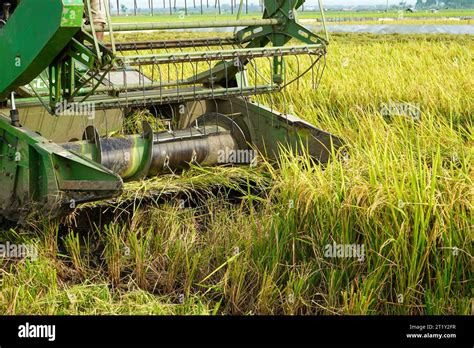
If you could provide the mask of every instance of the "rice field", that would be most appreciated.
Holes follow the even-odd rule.
[[[128,184],[121,202],[102,204],[97,220],[80,218],[79,211],[62,221],[34,221],[23,227],[2,225],[1,236],[12,243],[34,244],[39,252],[34,259],[13,260],[2,258],[0,266],[0,314],[246,314],[315,314],[322,315],[373,314],[470,314],[473,307],[473,191],[474,36],[420,36],[340,34],[332,37],[323,78],[317,90],[311,89],[312,81],[308,75],[279,95],[257,97],[261,103],[291,112],[321,128],[339,136],[345,141],[349,156],[332,161],[324,168],[314,163],[309,156],[282,153],[277,167],[261,159],[257,167],[192,168],[179,175],[169,175]],[[362,248],[362,257],[340,257],[326,252],[334,245],[356,245]],[[165,198],[165,203],[146,199],[150,190]],[[289,64],[290,75],[298,67]]]
[[[382,24],[431,25],[458,25],[462,24],[467,25],[472,25],[474,21],[474,10],[466,9],[460,10],[442,10],[434,13],[426,10],[422,10],[414,13],[399,11],[326,11],[325,16],[329,24],[351,25],[358,24],[365,24],[369,25]],[[129,15],[117,15],[112,9],[112,21],[115,23],[139,23],[162,22],[203,21],[235,20],[236,14],[229,13],[207,12],[202,14],[193,12],[186,15],[183,9],[177,9],[173,14],[163,13]],[[302,23],[315,23],[320,21],[321,16],[320,12],[308,11],[303,12],[299,12],[298,17]],[[256,12],[242,13],[239,18],[244,19],[260,19],[263,14]]]

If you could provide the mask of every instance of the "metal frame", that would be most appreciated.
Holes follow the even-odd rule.
[[[90,0],[22,0],[11,19],[0,31],[0,181],[0,215],[16,221],[33,210],[43,214],[59,214],[81,202],[110,198],[120,194],[124,180],[134,180],[182,167],[191,162],[207,165],[217,164],[215,151],[223,146],[238,149],[253,147],[270,158],[277,158],[282,145],[297,151],[307,148],[317,161],[325,163],[342,143],[339,139],[293,116],[281,113],[252,102],[250,96],[278,92],[291,81],[285,81],[285,59],[290,56],[308,55],[317,64],[326,53],[328,41],[298,24],[296,13],[305,0],[263,0],[264,18],[257,20],[122,24],[112,24],[104,28],[83,24],[82,14],[91,12]],[[171,121],[169,131],[154,133],[150,125],[144,121],[142,133],[119,138],[103,139],[107,132],[107,122],[123,110],[168,107]],[[88,124],[82,139],[61,144],[53,143],[55,133],[68,132],[73,123],[50,121],[64,119],[56,110],[58,103],[86,103],[104,112],[105,129]],[[114,32],[234,27],[234,37],[123,43],[115,41]],[[197,64],[204,61],[209,67],[198,73],[197,67],[190,76],[157,81],[143,78],[142,67],[151,66],[155,69],[168,65]],[[271,61],[270,78],[263,84],[249,80],[246,69],[253,66],[258,58]],[[41,117],[38,110],[45,110],[54,116],[46,121],[53,129],[50,140],[34,132],[44,128],[25,121],[29,110],[34,110],[33,119]],[[178,52],[129,55],[130,51],[174,49]],[[110,45],[99,41],[97,33],[105,31],[111,36]],[[114,72],[123,73],[123,80],[114,84],[109,77]],[[181,49],[214,46],[218,48],[198,51],[183,51]],[[140,83],[127,81],[129,71],[139,76]],[[42,30],[33,43],[31,32],[41,26]],[[183,107],[199,111],[183,114],[176,111]],[[293,39],[300,40],[304,45],[287,45]],[[34,80],[44,82],[44,88],[34,87]],[[6,37],[13,38],[19,45],[13,45]],[[106,13],[110,23],[110,9],[106,5]],[[9,111],[12,116],[10,121],[6,115]],[[19,95],[15,103],[15,92]]]

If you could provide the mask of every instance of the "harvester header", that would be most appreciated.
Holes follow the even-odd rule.
[[[183,168],[192,163],[206,166],[230,163],[217,156],[223,151],[255,150],[270,159],[277,158],[282,146],[301,151],[303,146],[318,162],[325,163],[341,143],[339,139],[292,115],[274,110],[273,105],[266,106],[255,102],[255,95],[280,93],[304,73],[313,74],[313,89],[319,85],[328,44],[327,36],[319,36],[297,22],[297,11],[305,4],[303,0],[262,1],[263,14],[261,19],[241,19],[244,2],[231,1],[237,20],[189,21],[171,21],[130,22],[130,16],[124,24],[111,10],[111,2],[107,0],[1,0],[0,5],[0,179],[0,215],[11,220],[19,220],[34,211],[58,216],[80,203],[111,198],[120,195],[125,181],[138,180]],[[125,122],[144,111],[165,126],[161,129],[153,128],[156,123],[144,118],[141,132],[130,134],[123,131]],[[183,38],[162,39],[174,32],[204,30],[223,32]],[[171,3],[164,1],[161,8],[147,0],[149,13],[172,10]],[[118,0],[115,4],[118,14],[123,8]],[[302,59],[309,64],[300,67]]]

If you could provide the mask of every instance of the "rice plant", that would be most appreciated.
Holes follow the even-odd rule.
[[[72,216],[66,221],[38,222],[28,227],[8,229],[2,237],[38,245],[38,260],[3,260],[1,267],[0,312],[8,314],[324,314],[467,314],[471,311],[473,272],[472,268],[473,184],[474,38],[461,36],[381,36],[347,34],[334,36],[328,55],[325,75],[316,91],[309,76],[278,95],[257,97],[260,102],[292,113],[344,138],[348,155],[321,167],[305,154],[282,152],[277,165],[261,161],[259,167],[191,168],[180,175],[167,175],[126,185],[125,194],[114,202],[102,202],[86,205],[83,209],[100,207],[102,216],[110,216],[107,224],[83,223]],[[338,254],[337,246],[358,246],[356,255]],[[296,73],[297,66],[290,61],[287,68],[288,75]],[[137,121],[133,118],[126,131],[136,131]],[[239,200],[229,200],[227,194],[238,191]],[[163,205],[160,196],[169,202]]]

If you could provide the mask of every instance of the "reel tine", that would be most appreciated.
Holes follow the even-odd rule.
[[[229,76],[226,62],[224,61],[225,71],[226,87],[226,91],[228,94],[229,83],[228,85],[229,77]],[[232,114],[234,113],[233,108],[232,98],[229,98],[230,108]],[[222,49],[220,50],[224,50],[224,47],[222,43],[218,46]],[[242,87],[242,84],[241,85]]]
[[[311,69],[311,83],[312,85],[311,87],[314,91],[316,88],[315,71],[315,67],[314,60],[313,56],[310,54],[308,54],[309,60],[310,58],[312,68]]]
[[[220,54],[221,60],[224,64],[225,71],[224,76],[224,78],[226,82],[225,88],[226,90],[226,94],[228,94],[228,90],[229,86],[228,82],[229,78],[228,70],[228,66],[225,61],[222,55],[223,54]]]
[[[123,71],[123,83],[125,91],[126,101],[127,106],[128,104],[128,91],[127,76],[125,68]]]
[[[195,79],[193,79],[193,87],[192,85],[193,91],[193,100],[195,101],[199,99],[197,99],[196,90],[196,86]],[[189,63],[190,67],[191,67],[193,72],[193,76],[194,76],[198,73],[195,71],[195,67],[190,57]],[[184,72],[183,70],[182,80],[184,81]]]
[[[300,76],[300,63],[299,56],[297,55],[295,56],[297,67],[297,76],[299,77]],[[299,92],[300,88],[300,78],[299,78],[297,79],[296,83],[297,81],[297,89]]]
[[[173,64],[175,75],[176,76],[175,79],[177,82],[179,79],[179,70],[178,63],[174,62]],[[179,103],[181,97],[180,92],[180,84],[178,83],[176,87],[176,94],[177,98],[176,98]]]
[[[324,60],[323,61],[323,62],[318,68],[319,77],[318,75],[317,86],[315,87],[319,87],[319,86],[323,77],[325,68],[326,68],[327,60],[325,53],[320,59]],[[321,72],[319,73],[319,69],[321,68]]]
[[[143,107],[147,106],[146,105],[145,82],[143,76],[143,66],[139,66],[139,80],[138,78],[139,86],[143,87],[142,88],[143,102]]]
[[[282,70],[284,80],[310,72],[312,88],[317,88],[321,65],[315,64],[314,50],[302,52],[301,48],[283,48],[277,47],[259,48],[246,50],[244,45],[225,39],[213,38],[209,40],[191,38],[182,41],[178,38],[166,40],[155,40],[148,43],[141,41],[136,31],[131,37],[137,41],[128,40],[117,47],[128,66],[136,67],[138,65],[139,80],[137,84],[131,73],[124,72],[124,87],[126,91],[126,103],[140,100],[140,106],[147,106],[154,97],[157,103],[182,103],[189,101],[209,103],[208,99],[227,99],[226,112],[234,113],[237,104],[232,105],[232,98],[238,97],[247,102],[248,96],[284,89],[288,84],[281,86],[274,77],[275,65],[278,61],[273,57],[288,57],[287,68]],[[226,1],[214,0],[215,13],[222,13],[230,4],[232,12],[238,7],[238,15],[250,6],[249,1],[237,0]],[[202,0],[198,3],[194,0],[192,4],[185,0],[180,1],[174,0],[174,11],[183,11],[187,15],[193,14],[200,4],[202,11],[209,2]],[[270,94],[268,97],[254,98],[259,101],[266,100],[271,111],[288,96],[277,97]],[[160,11],[167,11],[167,5],[173,14],[173,5],[170,0],[158,1]],[[134,0],[134,13],[141,15],[143,11],[138,0]],[[149,11],[152,16],[155,12],[153,0],[148,0]],[[298,90],[307,83],[296,78],[295,80]],[[236,71],[237,84],[229,83]],[[308,53],[309,59],[297,57]],[[117,0],[118,11],[122,12],[120,8],[120,0]],[[229,46],[236,48],[238,52],[233,53]],[[127,57],[130,51],[136,54],[132,57]],[[236,67],[232,67],[232,59],[235,59]],[[209,78],[215,73],[217,78]],[[129,33],[124,35],[130,39]],[[220,81],[223,76],[226,80]],[[281,107],[288,108],[287,104]],[[149,79],[141,77],[146,75]],[[307,70],[307,64],[311,64]],[[219,102],[217,107],[222,106]],[[145,55],[150,57],[139,57]]]
[[[255,92],[257,91],[257,87],[259,84],[259,76],[263,76],[262,75],[259,70],[258,63],[255,59],[255,61],[256,71],[254,80],[254,84]]]
[[[154,67],[156,67],[158,71],[159,75],[160,89],[159,87],[160,95],[160,104],[163,103],[163,84],[162,77],[161,66],[160,68],[159,64],[154,64]]]
[[[270,57],[268,57],[266,58],[269,66],[269,70],[272,71],[273,71],[273,66],[274,60]],[[271,92],[269,95],[271,99],[270,108],[270,109],[272,113],[274,111],[273,106],[274,105],[273,100],[273,96]],[[270,78],[269,81],[270,81],[270,85],[272,88],[272,90],[274,86],[274,82],[273,78]]]
[[[152,85],[154,84],[155,80],[155,72],[156,64],[152,64],[151,67],[151,81]]]

